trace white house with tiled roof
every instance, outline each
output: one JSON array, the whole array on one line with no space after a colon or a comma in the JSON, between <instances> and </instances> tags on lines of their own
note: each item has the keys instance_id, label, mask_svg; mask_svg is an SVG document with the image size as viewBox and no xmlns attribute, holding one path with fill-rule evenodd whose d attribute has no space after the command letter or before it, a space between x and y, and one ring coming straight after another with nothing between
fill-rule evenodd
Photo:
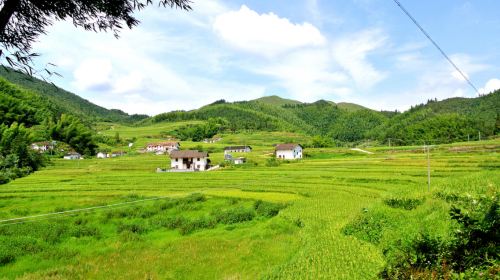
<instances>
[{"instance_id":1,"label":"white house with tiled roof","mask_svg":"<svg viewBox=\"0 0 500 280\"><path fill-rule=\"evenodd\" d=\"M252 150L251 146L229 146L224 148L224 154L235 153L247 153L252 151Z\"/></svg>"},{"instance_id":2,"label":"white house with tiled roof","mask_svg":"<svg viewBox=\"0 0 500 280\"><path fill-rule=\"evenodd\" d=\"M179 150L180 146L179 142L160 142L158 143L150 143L146 146L146 150L147 152L166 153L170 153L175 150Z\"/></svg>"},{"instance_id":3,"label":"white house with tiled roof","mask_svg":"<svg viewBox=\"0 0 500 280\"><path fill-rule=\"evenodd\" d=\"M175 170L200 171L204 171L208 169L210 161L209 156L207 152L200 152L196 150L185 150L181 151L175 150L170 153L171 163L171 169Z\"/></svg>"},{"instance_id":4,"label":"white house with tiled roof","mask_svg":"<svg viewBox=\"0 0 500 280\"><path fill-rule=\"evenodd\" d=\"M302 159L303 155L303 147L299 144L288 143L286 144L280 144L276 145L275 150L275 152L276 158L281 159L291 160Z\"/></svg>"}]
</instances>

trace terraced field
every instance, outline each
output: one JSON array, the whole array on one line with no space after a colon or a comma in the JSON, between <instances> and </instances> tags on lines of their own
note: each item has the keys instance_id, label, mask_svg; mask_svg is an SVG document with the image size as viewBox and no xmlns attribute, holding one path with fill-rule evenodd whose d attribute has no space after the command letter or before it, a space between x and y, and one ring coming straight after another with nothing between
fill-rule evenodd
<instances>
[{"instance_id":1,"label":"terraced field","mask_svg":"<svg viewBox=\"0 0 500 280\"><path fill-rule=\"evenodd\" d=\"M14 255L0 249L0 275L6 278L35 279L110 279L260 279L375 279L384 265L384 258L380 247L344 232L345 227L367 212L382 208L384 199L396 197L425 197L425 202L413 211L392 209L391 215L399 216L398 224L408 223L408 231L428 226L443 227L449 204L438 199L436 193L451 192L478 194L498 191L500 179L499 140L466 145L460 144L433 147L431 158L431 192L427 191L427 160L421 147L368 149L375 153L371 155L344 149L306 149L308 157L299 162L286 162L274 167L266 165L274 141L293 136L269 136L265 142L249 135L224 137L222 144L244 141L254 146L254 151L248 155L249 163L242 166L230 166L213 172L179 173L155 173L155 168L169 166L168 157L143 154L103 160L89 159L78 161L55 160L51 165L33 175L14 181L0 188L0 219L7 219L102 205L153 199L114 207L46 218L34 218L23 223L5 222L0 223L0 248L13 244L20 244ZM212 163L222 162L223 153L211 153ZM187 147L195 143L182 143Z\"/></svg>"}]
</instances>

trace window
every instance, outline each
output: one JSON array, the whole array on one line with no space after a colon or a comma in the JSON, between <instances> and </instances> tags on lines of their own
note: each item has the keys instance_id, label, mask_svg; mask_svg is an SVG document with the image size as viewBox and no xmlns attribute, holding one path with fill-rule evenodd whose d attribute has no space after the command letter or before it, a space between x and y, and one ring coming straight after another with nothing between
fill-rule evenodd
<instances>
[{"instance_id":1,"label":"window","mask_svg":"<svg viewBox=\"0 0 500 280\"><path fill-rule=\"evenodd\" d=\"M200 161L200 158L197 158L197 161Z\"/></svg>"}]
</instances>

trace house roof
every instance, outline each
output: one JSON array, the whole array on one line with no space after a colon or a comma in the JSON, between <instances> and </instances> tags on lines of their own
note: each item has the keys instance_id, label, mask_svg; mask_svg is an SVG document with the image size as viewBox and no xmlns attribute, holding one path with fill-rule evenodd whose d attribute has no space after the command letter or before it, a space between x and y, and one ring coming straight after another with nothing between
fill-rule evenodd
<instances>
[{"instance_id":1,"label":"house roof","mask_svg":"<svg viewBox=\"0 0 500 280\"><path fill-rule=\"evenodd\" d=\"M160 142L156 143L150 143L146 146L169 146L180 145L179 142Z\"/></svg>"},{"instance_id":2,"label":"house roof","mask_svg":"<svg viewBox=\"0 0 500 280\"><path fill-rule=\"evenodd\" d=\"M48 141L44 141L42 142L35 142L31 144L33 145L52 145L52 143Z\"/></svg>"},{"instance_id":3,"label":"house roof","mask_svg":"<svg viewBox=\"0 0 500 280\"><path fill-rule=\"evenodd\" d=\"M236 150L245 149L247 148L252 149L251 146L227 146L229 147L225 147L224 150Z\"/></svg>"},{"instance_id":4,"label":"house roof","mask_svg":"<svg viewBox=\"0 0 500 280\"><path fill-rule=\"evenodd\" d=\"M170 157L173 158L201 158L208 157L208 153L206 152L200 152L196 150L183 150L181 151L173 151L170 153Z\"/></svg>"},{"instance_id":5,"label":"house roof","mask_svg":"<svg viewBox=\"0 0 500 280\"><path fill-rule=\"evenodd\" d=\"M289 143L285 143L287 144L280 144L276 145L275 151L276 150L292 150L296 148L298 146L302 147L301 148L303 147L299 144Z\"/></svg>"}]
</instances>

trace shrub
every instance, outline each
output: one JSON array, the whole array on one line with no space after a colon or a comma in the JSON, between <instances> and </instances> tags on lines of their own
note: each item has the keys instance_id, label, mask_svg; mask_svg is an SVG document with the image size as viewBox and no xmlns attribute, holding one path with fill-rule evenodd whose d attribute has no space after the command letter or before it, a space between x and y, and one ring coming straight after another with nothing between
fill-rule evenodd
<instances>
[{"instance_id":1,"label":"shrub","mask_svg":"<svg viewBox=\"0 0 500 280\"><path fill-rule=\"evenodd\" d=\"M404 240L400 239L393 244L391 248L384 250L384 254L387 260L386 266L379 276L385 279L432 279L432 273L448 273L448 267L446 264L446 249L448 245L442 238L433 236L427 233L421 233L408 242ZM431 267L435 268L433 272L430 268Z\"/></svg>"},{"instance_id":2,"label":"shrub","mask_svg":"<svg viewBox=\"0 0 500 280\"><path fill-rule=\"evenodd\" d=\"M366 241L376 244L378 244L382 238L383 230L390 225L390 220L386 216L381 213L364 213L363 216L346 225L343 229L343 233L347 235L351 235L355 236L360 239Z\"/></svg>"},{"instance_id":3,"label":"shrub","mask_svg":"<svg viewBox=\"0 0 500 280\"><path fill-rule=\"evenodd\" d=\"M173 208L173 207L177 205L178 201L170 199L169 200L159 203L157 207L162 211Z\"/></svg>"},{"instance_id":4,"label":"shrub","mask_svg":"<svg viewBox=\"0 0 500 280\"><path fill-rule=\"evenodd\" d=\"M267 159L266 162L266 167L276 167L280 165L282 163L279 160L274 157Z\"/></svg>"},{"instance_id":5,"label":"shrub","mask_svg":"<svg viewBox=\"0 0 500 280\"><path fill-rule=\"evenodd\" d=\"M294 219L293 223L298 227L300 228L304 227L304 222L299 218L295 218L297 219Z\"/></svg>"},{"instance_id":6,"label":"shrub","mask_svg":"<svg viewBox=\"0 0 500 280\"><path fill-rule=\"evenodd\" d=\"M221 211L216 214L216 218L217 222L218 222L226 224L233 224L252 220L255 216L255 213L253 209L249 209L241 207L237 207L239 208L228 209L228 210Z\"/></svg>"},{"instance_id":7,"label":"shrub","mask_svg":"<svg viewBox=\"0 0 500 280\"><path fill-rule=\"evenodd\" d=\"M383 250L387 258L387 264L380 276L387 279L426 279L430 278L437 279L454 277L458 279L474 278L479 279L496 279L499 273L498 264L500 257L500 250L498 244L500 237L500 208L498 195L494 195L493 198L476 201L469 203L469 199L457 200L458 204L451 207L450 214L451 219L457 222L458 228L446 238L434 237L422 232L407 243L398 240Z\"/></svg>"},{"instance_id":8,"label":"shrub","mask_svg":"<svg viewBox=\"0 0 500 280\"><path fill-rule=\"evenodd\" d=\"M156 217L150 221L150 224L157 227L163 227L172 230L181 227L185 222L186 224L186 220L183 216L170 217L158 216L160 217Z\"/></svg>"},{"instance_id":9,"label":"shrub","mask_svg":"<svg viewBox=\"0 0 500 280\"><path fill-rule=\"evenodd\" d=\"M407 198L404 197L400 198L389 198L384 200L384 204L385 204L390 207L395 208L410 210L414 209L420 205L422 205L425 200L424 198Z\"/></svg>"},{"instance_id":10,"label":"shrub","mask_svg":"<svg viewBox=\"0 0 500 280\"><path fill-rule=\"evenodd\" d=\"M261 200L259 200L254 203L254 208L256 211L258 215L270 218L276 216L279 212L284 206L280 204L268 202L265 202Z\"/></svg>"},{"instance_id":11,"label":"shrub","mask_svg":"<svg viewBox=\"0 0 500 280\"><path fill-rule=\"evenodd\" d=\"M206 201L206 196L204 194L198 193L193 193L188 196L182 199L183 202L189 203L202 202Z\"/></svg>"},{"instance_id":12,"label":"shrub","mask_svg":"<svg viewBox=\"0 0 500 280\"><path fill-rule=\"evenodd\" d=\"M217 222L214 218L210 217L203 217L193 220L187 220L181 224L179 228L180 232L182 235L186 235L191 233L197 230L202 229L210 228L214 228L217 223Z\"/></svg>"},{"instance_id":13,"label":"shrub","mask_svg":"<svg viewBox=\"0 0 500 280\"><path fill-rule=\"evenodd\" d=\"M0 265L5 265L9 263L14 262L16 258L25 255L31 254L35 254L43 250L43 246L41 242L34 238L27 236L4 236L0 238Z\"/></svg>"},{"instance_id":14,"label":"shrub","mask_svg":"<svg viewBox=\"0 0 500 280\"><path fill-rule=\"evenodd\" d=\"M127 224L119 223L117 227L117 232L120 233L125 232L123 231L128 231L133 233L140 234L146 233L149 229L143 224L138 222L132 222L134 223Z\"/></svg>"},{"instance_id":15,"label":"shrub","mask_svg":"<svg viewBox=\"0 0 500 280\"><path fill-rule=\"evenodd\" d=\"M5 247L1 247L0 250L0 266L2 266L15 261L16 257L13 253L12 251Z\"/></svg>"},{"instance_id":16,"label":"shrub","mask_svg":"<svg viewBox=\"0 0 500 280\"><path fill-rule=\"evenodd\" d=\"M100 237L100 232L98 228L93 226L82 225L78 225L71 228L70 233L71 236L79 238L84 237Z\"/></svg>"}]
</instances>

